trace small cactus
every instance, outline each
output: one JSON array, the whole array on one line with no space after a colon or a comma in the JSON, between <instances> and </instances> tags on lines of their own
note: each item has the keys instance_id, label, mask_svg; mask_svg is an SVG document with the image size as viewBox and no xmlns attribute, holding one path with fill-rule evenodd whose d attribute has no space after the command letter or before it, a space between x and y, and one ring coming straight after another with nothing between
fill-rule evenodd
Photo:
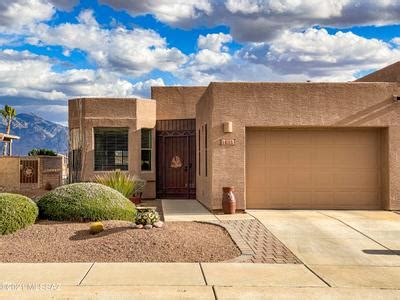
<instances>
[{"instance_id":1,"label":"small cactus","mask_svg":"<svg viewBox=\"0 0 400 300\"><path fill-rule=\"evenodd\" d=\"M96 234L101 232L104 231L104 227L102 223L100 222L92 222L90 225L90 230L89 230L91 234Z\"/></svg>"},{"instance_id":2,"label":"small cactus","mask_svg":"<svg viewBox=\"0 0 400 300\"><path fill-rule=\"evenodd\" d=\"M138 208L138 210L135 221L137 225L138 224L147 225L152 225L158 221L160 220L159 214L157 212L154 208Z\"/></svg>"}]
</instances>

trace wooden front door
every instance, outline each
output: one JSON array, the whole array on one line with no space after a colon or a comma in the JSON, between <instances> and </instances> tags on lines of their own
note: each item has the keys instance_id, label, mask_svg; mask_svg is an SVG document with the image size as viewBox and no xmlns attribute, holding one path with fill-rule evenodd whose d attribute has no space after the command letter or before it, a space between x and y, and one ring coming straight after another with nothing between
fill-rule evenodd
<instances>
[{"instance_id":1,"label":"wooden front door","mask_svg":"<svg viewBox=\"0 0 400 300\"><path fill-rule=\"evenodd\" d=\"M195 198L196 194L195 179L196 181L196 160L195 156L196 152L195 123L194 119L186 120L173 120L157 121L157 198L177 198L188 199Z\"/></svg>"}]
</instances>

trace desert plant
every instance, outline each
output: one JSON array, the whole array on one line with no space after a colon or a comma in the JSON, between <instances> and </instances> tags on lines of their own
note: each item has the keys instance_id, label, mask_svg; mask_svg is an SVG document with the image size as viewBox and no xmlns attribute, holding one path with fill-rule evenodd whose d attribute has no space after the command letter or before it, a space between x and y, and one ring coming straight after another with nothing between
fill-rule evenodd
<instances>
[{"instance_id":1,"label":"desert plant","mask_svg":"<svg viewBox=\"0 0 400 300\"><path fill-rule=\"evenodd\" d=\"M5 193L0 193L0 234L2 235L12 233L18 230L26 227L34 223L38 215L38 208L36 204L30 199L22 195L17 194Z\"/></svg>"},{"instance_id":2,"label":"desert plant","mask_svg":"<svg viewBox=\"0 0 400 300\"><path fill-rule=\"evenodd\" d=\"M99 175L95 177L95 182L105 185L114 189L118 191L126 197L128 198L135 195L138 195L143 192L146 183L147 182L135 176L130 176L129 174L123 173L118 170L117 171L103 175Z\"/></svg>"},{"instance_id":3,"label":"desert plant","mask_svg":"<svg viewBox=\"0 0 400 300\"><path fill-rule=\"evenodd\" d=\"M75 183L73 184L65 185L57 188L47 193L37 202L39 209L39 214L41 218L52 220L71 221L89 221L112 220L121 220L134 221L136 214L136 207L120 193L109 187L95 183Z\"/></svg>"},{"instance_id":4,"label":"desert plant","mask_svg":"<svg viewBox=\"0 0 400 300\"><path fill-rule=\"evenodd\" d=\"M36 156L40 155L51 156L57 156L57 153L52 150L43 148L39 149L38 149L35 148L28 152L28 156Z\"/></svg>"},{"instance_id":5,"label":"desert plant","mask_svg":"<svg viewBox=\"0 0 400 300\"><path fill-rule=\"evenodd\" d=\"M160 219L159 215L155 209L151 208L138 208L138 212L137 213L135 222L136 224L149 225L153 225L154 223L159 221Z\"/></svg>"},{"instance_id":6,"label":"desert plant","mask_svg":"<svg viewBox=\"0 0 400 300\"><path fill-rule=\"evenodd\" d=\"M4 118L7 123L6 128L6 134L10 134L11 129L11 125L12 121L16 116L17 113L16 112L15 108L12 107L6 104L3 109L0 109L0 115ZM4 157L7 153L7 143L4 143L3 148L3 155Z\"/></svg>"},{"instance_id":7,"label":"desert plant","mask_svg":"<svg viewBox=\"0 0 400 300\"><path fill-rule=\"evenodd\" d=\"M92 234L96 234L101 232L104 231L104 227L103 223L99 222L94 222L90 224L89 232Z\"/></svg>"}]
</instances>

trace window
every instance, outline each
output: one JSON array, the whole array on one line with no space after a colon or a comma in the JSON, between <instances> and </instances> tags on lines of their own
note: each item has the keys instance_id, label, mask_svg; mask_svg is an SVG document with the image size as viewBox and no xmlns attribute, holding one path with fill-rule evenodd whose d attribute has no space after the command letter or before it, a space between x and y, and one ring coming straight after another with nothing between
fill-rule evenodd
<instances>
[{"instance_id":1,"label":"window","mask_svg":"<svg viewBox=\"0 0 400 300\"><path fill-rule=\"evenodd\" d=\"M141 170L144 171L151 171L152 169L152 159L151 161L152 155L152 129L142 129L141 132Z\"/></svg>"},{"instance_id":2,"label":"window","mask_svg":"<svg viewBox=\"0 0 400 300\"><path fill-rule=\"evenodd\" d=\"M205 169L205 176L209 175L208 174L208 140L207 142L208 135L207 128L207 124L205 124L204 127L205 132L204 137L204 147L205 155L204 153Z\"/></svg>"},{"instance_id":3,"label":"window","mask_svg":"<svg viewBox=\"0 0 400 300\"><path fill-rule=\"evenodd\" d=\"M201 176L201 131L199 128L198 133L198 168L199 176Z\"/></svg>"},{"instance_id":4,"label":"window","mask_svg":"<svg viewBox=\"0 0 400 300\"><path fill-rule=\"evenodd\" d=\"M112 171L117 169L124 170L128 170L128 128L94 128L94 149L95 171Z\"/></svg>"},{"instance_id":5,"label":"window","mask_svg":"<svg viewBox=\"0 0 400 300\"><path fill-rule=\"evenodd\" d=\"M81 147L80 134L80 130L79 128L75 128L70 130L69 138L70 138L69 142L70 150L69 157L70 161L69 162L71 170L72 171L80 171L81 167Z\"/></svg>"}]
</instances>

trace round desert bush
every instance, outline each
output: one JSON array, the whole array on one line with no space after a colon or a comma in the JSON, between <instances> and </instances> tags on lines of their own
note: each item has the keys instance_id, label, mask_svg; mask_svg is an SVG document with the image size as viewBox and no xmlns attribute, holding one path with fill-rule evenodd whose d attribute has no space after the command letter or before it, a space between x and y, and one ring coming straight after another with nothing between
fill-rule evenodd
<instances>
[{"instance_id":1,"label":"round desert bush","mask_svg":"<svg viewBox=\"0 0 400 300\"><path fill-rule=\"evenodd\" d=\"M0 233L1 235L12 233L18 230L26 227L34 223L38 215L38 209L35 203L30 199L22 195L7 193L0 193Z\"/></svg>"},{"instance_id":2,"label":"round desert bush","mask_svg":"<svg viewBox=\"0 0 400 300\"><path fill-rule=\"evenodd\" d=\"M65 221L89 221L112 220L123 220L134 221L136 213L136 206L120 193L113 189L104 185L95 183L75 183L73 184L65 185L57 188L43 196L37 203L39 208L39 214L42 219Z\"/></svg>"}]
</instances>

